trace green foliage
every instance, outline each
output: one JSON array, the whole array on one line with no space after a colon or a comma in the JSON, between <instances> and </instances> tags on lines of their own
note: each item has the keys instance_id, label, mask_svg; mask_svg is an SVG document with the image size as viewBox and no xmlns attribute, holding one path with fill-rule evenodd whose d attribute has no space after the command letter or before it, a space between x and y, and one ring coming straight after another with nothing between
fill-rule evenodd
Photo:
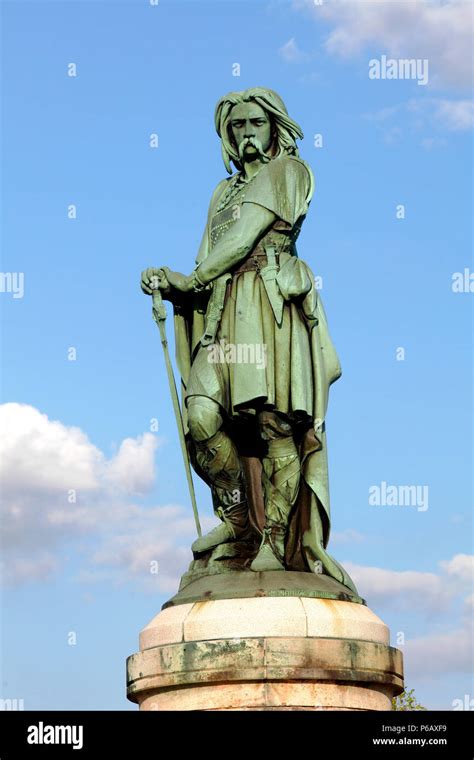
<instances>
[{"instance_id":1,"label":"green foliage","mask_svg":"<svg viewBox=\"0 0 474 760\"><path fill-rule=\"evenodd\" d=\"M404 711L425 710L427 709L418 703L414 694L414 688L409 691L403 691L399 696L392 698L392 710L399 711Z\"/></svg>"}]
</instances>

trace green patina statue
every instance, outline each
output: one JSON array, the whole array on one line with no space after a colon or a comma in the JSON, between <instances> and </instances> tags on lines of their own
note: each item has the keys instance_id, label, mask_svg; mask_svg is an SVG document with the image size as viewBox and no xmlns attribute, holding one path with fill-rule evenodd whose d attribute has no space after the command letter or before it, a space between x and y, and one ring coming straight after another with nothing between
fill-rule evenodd
<instances>
[{"instance_id":1,"label":"green patina statue","mask_svg":"<svg viewBox=\"0 0 474 760\"><path fill-rule=\"evenodd\" d=\"M211 199L206 226L193 272L187 276L164 267L144 270L140 286L147 295L157 288L173 305L177 363L182 384L182 413L187 451L193 468L211 489L214 512L222 522L192 545L194 559L189 572L203 570L297 571L325 574L357 595L353 581L341 565L326 552L330 529L330 517L325 422L329 388L342 372L328 332L325 314L311 268L297 255L296 242L315 188L311 168L299 157L295 139L304 137L300 128L289 116L282 100L273 90L257 88L229 93L218 102L215 113L216 128L221 141L223 161L230 175L233 163L237 171L217 185Z\"/></svg>"}]
</instances>

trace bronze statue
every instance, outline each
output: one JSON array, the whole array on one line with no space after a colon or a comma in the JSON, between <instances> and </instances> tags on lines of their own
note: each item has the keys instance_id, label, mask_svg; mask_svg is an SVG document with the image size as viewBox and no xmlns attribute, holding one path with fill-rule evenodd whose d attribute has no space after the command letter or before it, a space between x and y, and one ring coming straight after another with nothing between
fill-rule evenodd
<instances>
[{"instance_id":1,"label":"bronze statue","mask_svg":"<svg viewBox=\"0 0 474 760\"><path fill-rule=\"evenodd\" d=\"M194 560L189 570L303 571L331 576L357 595L354 583L339 563L326 552L330 528L330 517L325 423L329 386L341 376L339 361L328 332L325 314L311 268L297 255L296 242L315 188L311 168L299 157L296 140L304 137L299 125L289 117L282 99L272 90L260 87L228 94L216 104L215 123L227 172L238 171L218 184L212 196L206 226L193 271L188 277L164 266L143 271L141 287L147 295L158 289L173 305L177 363L182 381L182 416L188 454L195 472L210 486L214 511L221 521L217 527L193 543Z\"/></svg>"}]
</instances>

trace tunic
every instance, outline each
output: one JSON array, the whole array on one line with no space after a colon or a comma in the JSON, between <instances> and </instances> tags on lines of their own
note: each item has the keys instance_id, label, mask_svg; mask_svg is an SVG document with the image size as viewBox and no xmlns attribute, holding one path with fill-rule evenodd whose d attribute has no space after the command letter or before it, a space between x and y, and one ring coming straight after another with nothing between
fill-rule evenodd
<instances>
[{"instance_id":1,"label":"tunic","mask_svg":"<svg viewBox=\"0 0 474 760\"><path fill-rule=\"evenodd\" d=\"M230 418L252 414L262 408L275 410L287 415L294 422L305 420L311 425L313 410L313 383L310 339L307 323L300 306L294 300L282 302L281 324L278 324L263 281L258 271L254 269L234 274L227 286L223 311L216 335L217 346L200 346L192 363L186 396L203 395L215 399ZM313 179L308 166L300 158L282 156L262 166L257 175L249 181L234 182L235 192L226 200L226 186L215 201L210 213L210 251L237 219L236 208L247 202L256 203L272 211L278 218L257 246L261 250L272 245L281 265L297 253L295 244L312 195Z\"/></svg>"}]
</instances>

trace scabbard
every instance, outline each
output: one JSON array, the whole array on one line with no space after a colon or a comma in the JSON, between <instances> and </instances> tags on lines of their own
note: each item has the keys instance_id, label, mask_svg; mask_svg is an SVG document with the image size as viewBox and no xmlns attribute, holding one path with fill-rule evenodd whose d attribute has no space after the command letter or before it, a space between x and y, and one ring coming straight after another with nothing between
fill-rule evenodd
<instances>
[{"instance_id":1,"label":"scabbard","mask_svg":"<svg viewBox=\"0 0 474 760\"><path fill-rule=\"evenodd\" d=\"M214 281L213 290L209 300L206 318L206 326L205 331L200 340L201 346L206 346L214 343L225 302L225 298L228 282L233 276L229 273L222 274Z\"/></svg>"},{"instance_id":2,"label":"scabbard","mask_svg":"<svg viewBox=\"0 0 474 760\"><path fill-rule=\"evenodd\" d=\"M281 326L283 315L284 298L280 290L276 279L279 269L276 259L275 250L273 246L269 245L265 247L268 264L260 270L259 274L262 280L278 326Z\"/></svg>"}]
</instances>

